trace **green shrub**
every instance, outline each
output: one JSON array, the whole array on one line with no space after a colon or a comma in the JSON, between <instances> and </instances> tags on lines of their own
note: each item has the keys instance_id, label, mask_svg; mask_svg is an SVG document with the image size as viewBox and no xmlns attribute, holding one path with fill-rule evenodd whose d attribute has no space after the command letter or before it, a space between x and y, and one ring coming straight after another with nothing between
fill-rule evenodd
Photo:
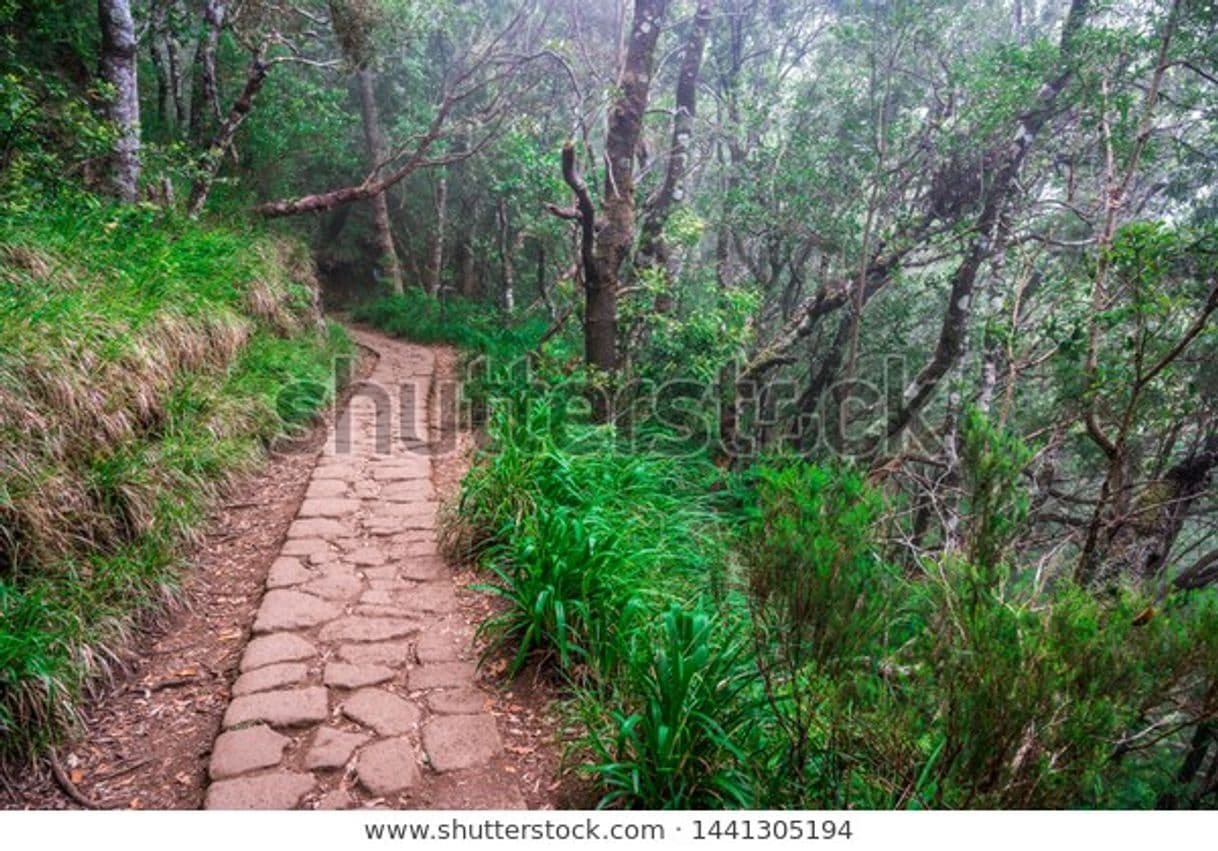
<instances>
[{"instance_id":1,"label":"green shrub","mask_svg":"<svg viewBox=\"0 0 1218 851\"><path fill-rule=\"evenodd\" d=\"M1218 662L1206 655L1218 639L1218 610L1213 599L1196 601L1167 616L1140 621L1147 602L1131 593L1103 601L1076 587L1062 585L1046 594L1013 591L991 581L989 570L949 561L916 591L924 593L925 628L899 654L911 676L901 687L902 697L922 706L919 724L928 752L919 796L925 806L1022 808L1069 807L1101 802L1114 792L1118 756L1173 746L1157 732L1218 709L1205 694L1218 669ZM1160 776L1158 784L1165 788L1171 778Z\"/></svg>"},{"instance_id":2,"label":"green shrub","mask_svg":"<svg viewBox=\"0 0 1218 851\"><path fill-rule=\"evenodd\" d=\"M857 472L789 460L776 466L759 466L750 471L756 487L755 506L742 530L741 549L745 563L755 662L769 705L773 750L767 759L772 795L781 797L786 789L804 790L810 773L833 777L840 769L831 750L826 750L823 701L836 685L874 666L881 649L878 645L892 615L895 572L880 559L874 529L880 521L882 502Z\"/></svg>"},{"instance_id":3,"label":"green shrub","mask_svg":"<svg viewBox=\"0 0 1218 851\"><path fill-rule=\"evenodd\" d=\"M573 421L559 392L498 400L487 428L490 443L466 478L459 506L466 550L478 554L498 580L486 586L512 606L486 627L500 640L513 636L526 642L516 657L517 666L535 649L554 654L560 670L571 675L573 662L600 667L599 655L585 653L590 634L606 632L632 600L657 612L698 584L711 565L722 558L724 542L704 496L689 486L679 460L656 454L617 452L612 429ZM683 464L687 468L710 464L695 460Z\"/></svg>"},{"instance_id":4,"label":"green shrub","mask_svg":"<svg viewBox=\"0 0 1218 851\"><path fill-rule=\"evenodd\" d=\"M528 516L512 538L489 551L487 561L498 582L477 586L508 602L508 608L485 623L482 629L494 638L486 650L491 654L510 642L516 652L508 674L515 674L534 651L553 653L560 669L569 672L584 655L591 619L609 617L620 602L620 585L628 581L608 559L613 552L590 535L585 525L569 509L561 508L546 513Z\"/></svg>"}]
</instances>

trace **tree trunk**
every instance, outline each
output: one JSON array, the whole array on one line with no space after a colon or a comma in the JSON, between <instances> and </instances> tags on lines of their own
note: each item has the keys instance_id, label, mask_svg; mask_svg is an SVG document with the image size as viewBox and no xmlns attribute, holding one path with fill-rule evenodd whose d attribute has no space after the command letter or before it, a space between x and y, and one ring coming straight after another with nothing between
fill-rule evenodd
<instances>
[{"instance_id":1,"label":"tree trunk","mask_svg":"<svg viewBox=\"0 0 1218 851\"><path fill-rule=\"evenodd\" d=\"M888 437L895 438L909 426L929 401L940 380L955 364L962 354L975 283L981 267L991 255L998 240L997 227L1011 195L1016 189L1018 176L1033 142L1053 112L1058 98L1073 75L1072 61L1074 39L1088 12L1089 0L1072 0L1067 20L1064 26L1055 76L1043 85L1032 107L1021 116L1012 139L985 195L982 209L973 227L973 238L965 256L956 269L935 353L903 394L903 402L891 416L888 425Z\"/></svg>"},{"instance_id":2,"label":"tree trunk","mask_svg":"<svg viewBox=\"0 0 1218 851\"><path fill-rule=\"evenodd\" d=\"M182 129L187 128L193 113L193 81L189 71L195 61L199 45L194 39L185 49L179 34L185 29L190 29L190 12L181 0L159 0L151 4L149 12L150 52L157 79L158 113L169 138L176 138Z\"/></svg>"},{"instance_id":3,"label":"tree trunk","mask_svg":"<svg viewBox=\"0 0 1218 851\"><path fill-rule=\"evenodd\" d=\"M436 225L432 248L431 262L429 267L427 290L430 295L438 296L441 288L442 278L445 234L447 213L447 179L442 171L438 183L436 197Z\"/></svg>"},{"instance_id":4,"label":"tree trunk","mask_svg":"<svg viewBox=\"0 0 1218 851\"><path fill-rule=\"evenodd\" d=\"M711 19L712 0L699 0L696 14L685 46L677 82L670 148L664 182L659 192L648 208L643 220L635 263L640 269L655 268L671 274L669 250L664 237L664 228L675 205L683 201L686 194L685 184L695 115L698 83L706 38ZM672 308L672 298L669 292L657 300L657 309L663 313Z\"/></svg>"},{"instance_id":5,"label":"tree trunk","mask_svg":"<svg viewBox=\"0 0 1218 851\"><path fill-rule=\"evenodd\" d=\"M193 92L193 81L190 70L194 63L194 57L199 43L192 39L185 48L177 35L171 32L167 40L170 77L175 113L175 125L182 130L188 128L192 108ZM189 13L179 1L175 4L178 15L184 19Z\"/></svg>"},{"instance_id":6,"label":"tree trunk","mask_svg":"<svg viewBox=\"0 0 1218 851\"><path fill-rule=\"evenodd\" d=\"M480 296L478 279L476 271L476 260L473 246L476 232L478 212L477 205L471 204L464 215L466 224L459 229L454 248L454 260L457 283L457 290L463 298L473 300Z\"/></svg>"},{"instance_id":7,"label":"tree trunk","mask_svg":"<svg viewBox=\"0 0 1218 851\"><path fill-rule=\"evenodd\" d=\"M1218 288L1214 289L1197 321L1176 346L1146 375L1138 364L1123 416L1118 416L1116 433L1110 436L1102 424L1098 408L1100 363L1101 314L1110 307L1107 278L1111 267L1110 248L1118 231L1120 210L1144 149L1151 136L1153 114L1165 75L1170 66L1169 48L1177 27L1182 0L1174 0L1161 35L1157 64L1144 97L1138 131L1121 177L1117 174L1111 146L1111 132L1106 110L1101 113L1099 125L1108 152L1105 173L1106 204L1104 218L1096 237L1097 257L1091 290L1091 313L1088 323L1088 344L1082 372L1087 385L1098 389L1087 396L1082 417L1087 434L1107 458L1107 469L1075 571L1075 578L1081 585L1112 579L1128 570L1130 558L1118 549L1115 566L1108 561L1109 549L1131 516L1134 467L1130 429L1141 394L1155 373L1164 368L1180 354L1218 306ZM1107 100L1107 84L1105 80L1101 90Z\"/></svg>"},{"instance_id":8,"label":"tree trunk","mask_svg":"<svg viewBox=\"0 0 1218 851\"><path fill-rule=\"evenodd\" d=\"M175 112L172 101L170 82L168 50L164 33L164 18L165 10L163 6L158 5L153 7L150 25L149 52L156 83L156 91L157 117L165 128L172 129L175 122Z\"/></svg>"},{"instance_id":9,"label":"tree trunk","mask_svg":"<svg viewBox=\"0 0 1218 851\"><path fill-rule=\"evenodd\" d=\"M221 121L216 55L227 12L227 2L223 0L206 0L203 13L206 28L196 52L195 61L199 92L191 101L191 137L196 140L204 138L208 127Z\"/></svg>"},{"instance_id":10,"label":"tree trunk","mask_svg":"<svg viewBox=\"0 0 1218 851\"><path fill-rule=\"evenodd\" d=\"M1109 584L1125 578L1144 583L1158 578L1166 566L1170 552L1192 506L1209 488L1212 471L1218 466L1218 434L1209 434L1198 448L1167 470L1162 477L1148 485L1135 502L1126 495L1132 489L1125 484L1131 475L1122 452L1121 469L1110 471L1102 504L1109 506L1109 511L1101 514L1102 522L1094 523L1075 578L1083 584ZM1126 496L1111 492L1120 489Z\"/></svg>"},{"instance_id":11,"label":"tree trunk","mask_svg":"<svg viewBox=\"0 0 1218 851\"><path fill-rule=\"evenodd\" d=\"M263 85L271 66L264 60L261 50L254 55L248 68L246 82L241 93L230 109L228 115L198 165L198 175L192 185L188 206L188 214L193 218L198 216L205 205L222 161L224 152L231 144L238 129L252 108L254 98Z\"/></svg>"},{"instance_id":12,"label":"tree trunk","mask_svg":"<svg viewBox=\"0 0 1218 851\"><path fill-rule=\"evenodd\" d=\"M500 298L500 305L505 313L510 314L514 311L515 302L514 283L514 251L520 244L512 239L509 213L506 199L501 198L498 205L497 216L499 227L499 241L502 284Z\"/></svg>"},{"instance_id":13,"label":"tree trunk","mask_svg":"<svg viewBox=\"0 0 1218 851\"><path fill-rule=\"evenodd\" d=\"M118 130L113 148L109 170L109 180L112 193L122 201L132 203L138 199L138 186L140 174L140 129L136 55L137 47L133 21L128 0L100 0L98 5L101 36L100 74L114 89L113 97L108 106L108 117Z\"/></svg>"},{"instance_id":14,"label":"tree trunk","mask_svg":"<svg viewBox=\"0 0 1218 851\"><path fill-rule=\"evenodd\" d=\"M607 374L617 371L617 301L620 269L633 245L635 208L633 164L648 100L656 45L668 0L635 0L633 20L618 82L618 95L609 111L605 155L607 164L601 214L597 216L585 183L577 171L574 144L564 146L562 159L564 179L577 197L577 209L568 211L552 210L563 217L581 222L581 261L584 271L585 304L584 329L586 363ZM604 422L610 415L608 404L598 393L593 396L594 417Z\"/></svg>"},{"instance_id":15,"label":"tree trunk","mask_svg":"<svg viewBox=\"0 0 1218 851\"><path fill-rule=\"evenodd\" d=\"M375 98L374 73L365 67L356 73L361 105L361 111L370 171L375 171L385 159L385 148L380 126L379 114ZM371 197L379 258L394 293L400 295L405 291L401 269L394 245L387 201L387 189Z\"/></svg>"},{"instance_id":16,"label":"tree trunk","mask_svg":"<svg viewBox=\"0 0 1218 851\"><path fill-rule=\"evenodd\" d=\"M599 274L586 280L585 345L588 364L611 374L617 368L617 304L620 270L633 245L635 230L635 208L633 163L648 102L656 45L667 7L667 0L636 0L632 24L619 79L619 94L609 112L605 151L606 169L601 218L592 253Z\"/></svg>"}]
</instances>

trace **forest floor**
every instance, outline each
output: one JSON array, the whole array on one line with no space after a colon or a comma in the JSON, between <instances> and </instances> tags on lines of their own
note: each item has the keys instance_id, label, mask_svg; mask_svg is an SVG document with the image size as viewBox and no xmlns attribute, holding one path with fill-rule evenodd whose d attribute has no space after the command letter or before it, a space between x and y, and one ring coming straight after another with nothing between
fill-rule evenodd
<instances>
[{"instance_id":1,"label":"forest floor","mask_svg":"<svg viewBox=\"0 0 1218 851\"><path fill-rule=\"evenodd\" d=\"M493 660L480 671L475 629L492 611L492 600L465 587L477 580L469 566L444 564L436 545L436 508L454 500L472 455L473 439L440 413L435 386L457 378L458 354L451 348L417 346L358 328L352 332L364 351L357 384L340 400L338 424L349 414L351 447L335 446L335 417L316 425L307 436L277 450L260 472L235 486L212 519L202 543L192 555L182 601L157 622L147 624L113 682L100 686L77 737L59 751L60 778L46 768L0 779L0 808L76 809L88 801L101 808L181 809L252 806L384 806L407 808L549 808L581 804L578 784L560 782L555 687L528 668L507 686L490 675L502 667ZM272 648L288 635L314 646L308 657L260 665L247 651L252 641ZM416 387L416 421L394 432L375 414L382 389L392 401L390 422L410 407L404 387ZM396 621L392 638L368 641ZM309 584L310 595L291 589Z\"/></svg>"}]
</instances>

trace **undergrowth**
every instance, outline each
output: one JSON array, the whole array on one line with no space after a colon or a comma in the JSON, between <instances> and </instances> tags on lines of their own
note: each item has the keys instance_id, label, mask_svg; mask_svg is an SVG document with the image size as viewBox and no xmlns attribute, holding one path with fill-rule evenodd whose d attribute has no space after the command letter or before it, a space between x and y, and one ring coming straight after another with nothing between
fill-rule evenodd
<instances>
[{"instance_id":1,"label":"undergrowth","mask_svg":"<svg viewBox=\"0 0 1218 851\"><path fill-rule=\"evenodd\" d=\"M354 312L354 318L372 325L388 333L422 343L445 343L457 346L468 352L495 358L497 362L508 362L524 355L538 342L547 329L545 320L534 314L527 314L515 322L506 322L499 312L482 303L455 297L441 299L430 296L417 287L409 287L403 294L386 296L360 306Z\"/></svg>"},{"instance_id":2,"label":"undergrowth","mask_svg":"<svg viewBox=\"0 0 1218 851\"><path fill-rule=\"evenodd\" d=\"M298 430L333 393L332 358L350 348L342 329L321 322L315 280L303 249L268 235L187 223L147 209L75 204L0 219L0 757L24 759L53 744L75 720L82 694L115 670L134 625L156 614L178 593L183 577L181 557L213 500L233 475L253 468L273 440Z\"/></svg>"},{"instance_id":3,"label":"undergrowth","mask_svg":"<svg viewBox=\"0 0 1218 851\"><path fill-rule=\"evenodd\" d=\"M479 587L503 603L482 628L491 653L505 653L511 675L532 660L564 685L569 763L596 784L601 806L651 808L947 808L1150 807L1176 792L1176 768L1195 727L1218 714L1218 607L1213 594L1173 597L1159 604L1124 589L1102 600L1059 577L1047 584L1012 561L1008 541L1028 514L1017 481L1030 450L973 411L961 429L965 507L960 548L913 565L899 564L886 544L903 515L862 471L843 464L773 456L732 474L718 468L705 451L657 419L623 417L615 426L589 423L583 378L561 339L534 353L526 370L501 370L477 390L486 398L485 443L464 483L449 543L485 570ZM398 334L504 352L520 340L495 332L475 306L461 305L450 314L415 294L375 308L364 317ZM455 328L460 316L476 316L477 330Z\"/></svg>"}]
</instances>

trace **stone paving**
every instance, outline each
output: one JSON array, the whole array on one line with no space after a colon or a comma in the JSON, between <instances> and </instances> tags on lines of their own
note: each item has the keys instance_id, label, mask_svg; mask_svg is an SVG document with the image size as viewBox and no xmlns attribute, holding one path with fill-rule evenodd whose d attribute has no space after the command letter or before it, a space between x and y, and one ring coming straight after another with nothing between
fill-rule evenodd
<instances>
[{"instance_id":1,"label":"stone paving","mask_svg":"<svg viewBox=\"0 0 1218 851\"><path fill-rule=\"evenodd\" d=\"M356 330L356 340L380 353L378 363L331 430L279 558L274 562L211 757L207 809L524 807L505 760L496 718L486 710L491 701L476 680L472 649L473 627L461 617L453 576L437 550L435 496L432 485L429 435L434 429L432 394L435 360L429 349Z\"/></svg>"}]
</instances>

